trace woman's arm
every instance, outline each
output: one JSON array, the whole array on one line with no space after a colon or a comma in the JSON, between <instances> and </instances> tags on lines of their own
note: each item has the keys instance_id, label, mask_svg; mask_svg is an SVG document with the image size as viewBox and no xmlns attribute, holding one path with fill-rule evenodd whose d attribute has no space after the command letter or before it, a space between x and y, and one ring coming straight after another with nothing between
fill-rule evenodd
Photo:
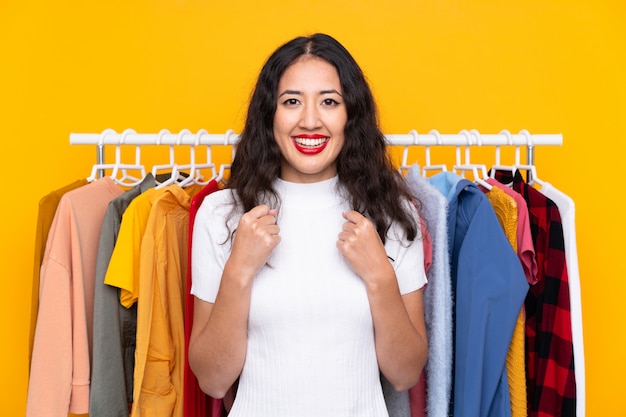
<instances>
[{"instance_id":1,"label":"woman's arm","mask_svg":"<svg viewBox=\"0 0 626 417\"><path fill-rule=\"evenodd\" d=\"M379 291L368 291L374 324L376 350L380 370L397 391L404 391L414 386L418 380L427 358L427 343L423 311L423 293L421 289L399 297L399 291L391 285L384 290L380 287Z\"/></svg>"},{"instance_id":2,"label":"woman's arm","mask_svg":"<svg viewBox=\"0 0 626 417\"><path fill-rule=\"evenodd\" d=\"M373 319L376 350L380 370L397 391L407 390L417 383L427 357L427 346L423 307L423 290L418 290L401 296L394 269L388 259L384 246L371 222L355 210L344 214L346 221L340 234L337 246L349 264L365 283Z\"/></svg>"},{"instance_id":3,"label":"woman's arm","mask_svg":"<svg viewBox=\"0 0 626 417\"><path fill-rule=\"evenodd\" d=\"M235 234L232 251L225 265L215 303L210 303L196 298L194 306L194 318L188 356L190 366L196 376L203 391L215 398L222 398L240 374L245 360L247 345L247 325L250 303L252 281L257 272L268 260L273 250L280 241L279 229L276 223L276 212L263 205L254 208L242 216Z\"/></svg>"}]
</instances>

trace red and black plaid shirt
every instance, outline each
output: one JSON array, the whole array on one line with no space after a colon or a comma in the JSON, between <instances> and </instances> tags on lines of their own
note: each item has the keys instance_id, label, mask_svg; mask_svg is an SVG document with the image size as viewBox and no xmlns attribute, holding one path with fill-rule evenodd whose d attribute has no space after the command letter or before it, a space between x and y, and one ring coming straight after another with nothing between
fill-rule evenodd
<instances>
[{"instance_id":1,"label":"red and black plaid shirt","mask_svg":"<svg viewBox=\"0 0 626 417\"><path fill-rule=\"evenodd\" d=\"M531 229L538 268L537 278L538 282L530 288L525 301L526 317L525 335L526 339L528 417L569 416L576 416L576 384L575 380L568 277L567 273L562 224L559 211L555 203L537 190L525 183L519 171L512 177L510 172L498 171L495 178L504 183L513 182L513 189L521 194L528 204Z\"/></svg>"}]
</instances>

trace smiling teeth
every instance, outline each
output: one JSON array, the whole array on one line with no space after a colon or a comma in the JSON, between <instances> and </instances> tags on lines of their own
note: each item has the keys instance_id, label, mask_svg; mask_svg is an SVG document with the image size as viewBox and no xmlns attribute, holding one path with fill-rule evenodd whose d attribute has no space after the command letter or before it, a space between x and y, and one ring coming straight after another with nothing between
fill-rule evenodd
<instances>
[{"instance_id":1,"label":"smiling teeth","mask_svg":"<svg viewBox=\"0 0 626 417\"><path fill-rule=\"evenodd\" d=\"M298 145L305 147L312 147L310 148L318 147L324 144L328 139L329 138L314 138L316 139L308 138L302 138L296 137L295 140Z\"/></svg>"}]
</instances>

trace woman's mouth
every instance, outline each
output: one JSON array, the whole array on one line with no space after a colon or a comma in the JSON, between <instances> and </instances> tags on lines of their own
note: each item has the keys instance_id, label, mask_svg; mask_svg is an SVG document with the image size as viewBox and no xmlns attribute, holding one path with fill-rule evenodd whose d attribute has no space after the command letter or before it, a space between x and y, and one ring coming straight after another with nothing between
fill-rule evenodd
<instances>
[{"instance_id":1,"label":"woman's mouth","mask_svg":"<svg viewBox=\"0 0 626 417\"><path fill-rule=\"evenodd\" d=\"M297 150L302 153L308 155L314 155L319 153L325 148L329 141L330 137L322 135L316 134L305 134L292 137L293 142Z\"/></svg>"}]
</instances>

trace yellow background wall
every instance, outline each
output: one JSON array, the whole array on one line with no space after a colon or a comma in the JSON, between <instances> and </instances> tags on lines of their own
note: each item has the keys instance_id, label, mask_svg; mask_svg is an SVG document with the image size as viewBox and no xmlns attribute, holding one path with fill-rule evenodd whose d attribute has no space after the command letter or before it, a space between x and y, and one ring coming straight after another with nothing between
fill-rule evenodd
<instances>
[{"instance_id":1,"label":"yellow background wall","mask_svg":"<svg viewBox=\"0 0 626 417\"><path fill-rule=\"evenodd\" d=\"M626 294L623 203L619 203L624 172L626 101L626 2L614 0L495 1L385 0L215 1L186 0L81 1L3 0L0 4L0 166L4 182L0 217L1 341L0 415L24 415L27 386L27 352L35 222L38 202L42 195L89 174L96 155L93 147L69 145L69 132L97 133L107 128L153 133L165 127L175 133L183 128L221 133L230 128L240 131L245 104L257 73L270 50L294 36L323 30L337 37L351 50L366 72L379 103L385 133L426 132L433 128L448 134L474 128L483 133L527 129L532 133L563 133L564 146L537 148L538 175L575 199L583 301L588 417L618 415L623 411L623 390L626 373L623 299ZM493 164L493 151L481 154L482 163Z\"/></svg>"}]
</instances>

